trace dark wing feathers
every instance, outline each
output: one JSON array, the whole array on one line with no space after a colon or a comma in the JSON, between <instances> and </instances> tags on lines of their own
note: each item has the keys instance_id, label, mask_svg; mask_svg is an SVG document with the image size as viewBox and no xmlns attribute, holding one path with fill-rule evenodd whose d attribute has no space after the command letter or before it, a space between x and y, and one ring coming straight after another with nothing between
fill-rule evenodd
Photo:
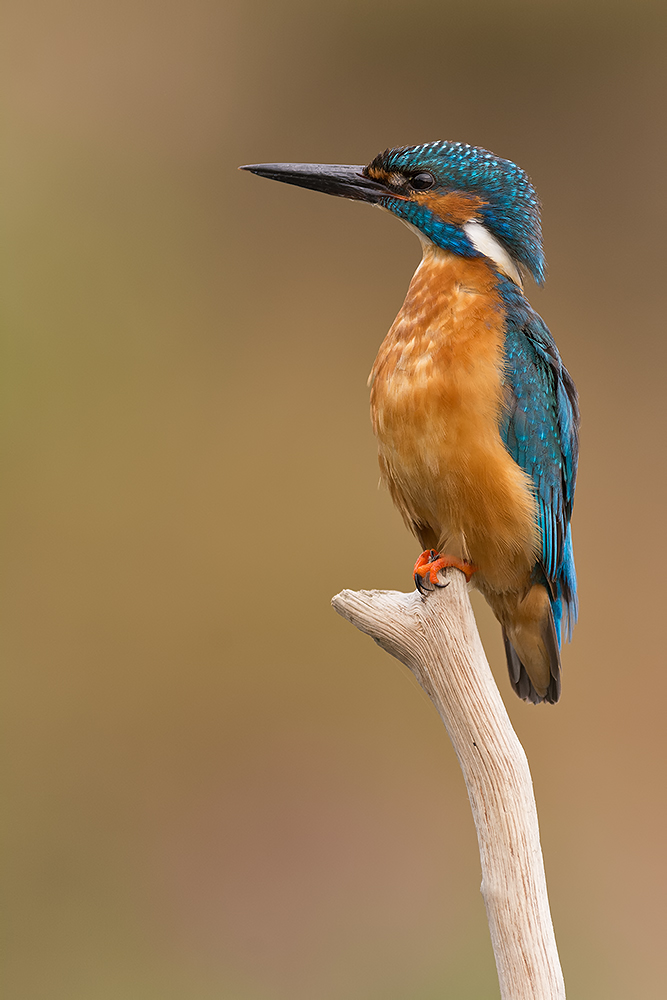
<instances>
[{"instance_id":1,"label":"dark wing feathers","mask_svg":"<svg viewBox=\"0 0 667 1000\"><path fill-rule=\"evenodd\" d=\"M539 524L542 536L541 571L551 594L555 622L558 635L564 617L570 631L577 614L576 589L569 522L571 517L577 471L579 414L576 390L546 325L527 303L519 289L503 289L507 310L505 352L506 409L500 428L504 444L516 462L532 479L538 506Z\"/></svg>"}]
</instances>

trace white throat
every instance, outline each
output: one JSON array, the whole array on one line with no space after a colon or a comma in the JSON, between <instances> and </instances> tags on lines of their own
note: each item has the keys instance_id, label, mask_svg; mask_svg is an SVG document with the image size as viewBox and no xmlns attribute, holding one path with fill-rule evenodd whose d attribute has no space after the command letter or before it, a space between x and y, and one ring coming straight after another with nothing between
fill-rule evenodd
<instances>
[{"instance_id":1,"label":"white throat","mask_svg":"<svg viewBox=\"0 0 667 1000\"><path fill-rule=\"evenodd\" d=\"M522 288L523 284L519 270L508 252L490 231L481 223L475 220L470 220L463 225L463 230L476 250L494 262L500 271Z\"/></svg>"}]
</instances>

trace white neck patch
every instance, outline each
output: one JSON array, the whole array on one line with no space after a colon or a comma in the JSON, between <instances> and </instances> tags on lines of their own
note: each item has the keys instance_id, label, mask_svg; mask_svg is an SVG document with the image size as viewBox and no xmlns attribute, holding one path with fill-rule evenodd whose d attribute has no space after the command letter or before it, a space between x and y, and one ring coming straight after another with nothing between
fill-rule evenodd
<instances>
[{"instance_id":1,"label":"white neck patch","mask_svg":"<svg viewBox=\"0 0 667 1000\"><path fill-rule=\"evenodd\" d=\"M474 247L478 252L492 260L500 270L520 287L524 286L518 269L508 252L490 231L481 223L475 220L470 220L463 225L463 230Z\"/></svg>"},{"instance_id":2,"label":"white neck patch","mask_svg":"<svg viewBox=\"0 0 667 1000\"><path fill-rule=\"evenodd\" d=\"M481 223L475 220L468 220L462 228L475 249L481 254L493 261L501 272L511 279L518 287L523 288L523 282L521 273L508 252L491 232ZM400 219L406 227L416 234L422 244L423 252L427 253L427 248L442 250L414 225L405 219ZM390 211L378 205L384 211Z\"/></svg>"}]
</instances>

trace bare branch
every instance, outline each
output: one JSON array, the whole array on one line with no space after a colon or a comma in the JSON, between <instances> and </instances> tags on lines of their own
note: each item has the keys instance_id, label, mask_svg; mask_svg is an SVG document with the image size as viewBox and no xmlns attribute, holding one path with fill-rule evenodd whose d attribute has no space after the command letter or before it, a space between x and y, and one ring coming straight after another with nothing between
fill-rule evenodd
<instances>
[{"instance_id":1,"label":"bare branch","mask_svg":"<svg viewBox=\"0 0 667 1000\"><path fill-rule=\"evenodd\" d=\"M462 768L477 831L482 871L482 893L486 908L499 979L502 1000L565 1000L565 991L549 907L532 780L525 753L513 729L486 658L476 626L463 573L450 568L440 575L447 586L425 596L386 591L344 591L331 601L336 611L372 638L389 653L408 666L435 705L445 725Z\"/></svg>"}]
</instances>

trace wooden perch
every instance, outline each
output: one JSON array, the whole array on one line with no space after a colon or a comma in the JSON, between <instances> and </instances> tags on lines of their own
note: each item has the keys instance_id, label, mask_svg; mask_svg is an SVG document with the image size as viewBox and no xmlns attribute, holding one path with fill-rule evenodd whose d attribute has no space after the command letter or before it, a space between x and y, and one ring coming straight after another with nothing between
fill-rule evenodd
<instances>
[{"instance_id":1,"label":"wooden perch","mask_svg":"<svg viewBox=\"0 0 667 1000\"><path fill-rule=\"evenodd\" d=\"M445 724L463 772L478 836L482 873L482 889L503 1000L565 1000L565 990L550 913L532 781L526 755L512 727L484 653L462 573L455 569L446 569L439 578L448 585L423 597L417 592L406 594L389 591L344 591L332 600L333 608L409 668L433 702Z\"/></svg>"}]
</instances>

